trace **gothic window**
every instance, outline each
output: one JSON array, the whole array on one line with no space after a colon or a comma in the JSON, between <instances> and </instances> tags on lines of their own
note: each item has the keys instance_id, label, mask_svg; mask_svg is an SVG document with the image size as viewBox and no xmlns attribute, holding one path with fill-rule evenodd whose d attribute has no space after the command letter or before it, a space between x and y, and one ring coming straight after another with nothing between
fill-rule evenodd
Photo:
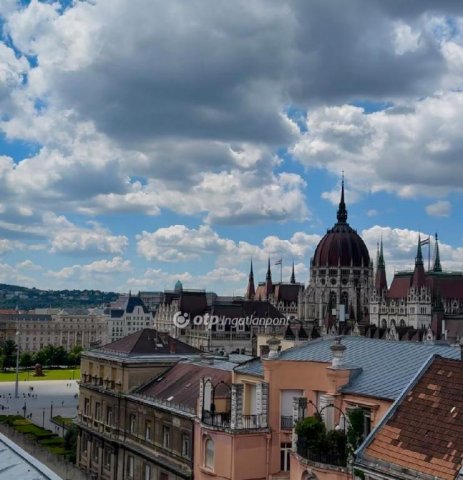
<instances>
[{"instance_id":1,"label":"gothic window","mask_svg":"<svg viewBox=\"0 0 463 480\"><path fill-rule=\"evenodd\" d=\"M342 292L341 297L341 304L345 305L346 310L347 312L348 304L348 293L346 292Z\"/></svg>"},{"instance_id":2,"label":"gothic window","mask_svg":"<svg viewBox=\"0 0 463 480\"><path fill-rule=\"evenodd\" d=\"M330 303L332 308L335 308L337 304L337 297L336 292L332 291L330 293Z\"/></svg>"},{"instance_id":3,"label":"gothic window","mask_svg":"<svg viewBox=\"0 0 463 480\"><path fill-rule=\"evenodd\" d=\"M406 326L405 321L406 320L402 319L400 321L400 327L404 327Z\"/></svg>"},{"instance_id":4,"label":"gothic window","mask_svg":"<svg viewBox=\"0 0 463 480\"><path fill-rule=\"evenodd\" d=\"M386 319L382 319L381 324L381 328L385 328L387 327L387 323Z\"/></svg>"}]
</instances>

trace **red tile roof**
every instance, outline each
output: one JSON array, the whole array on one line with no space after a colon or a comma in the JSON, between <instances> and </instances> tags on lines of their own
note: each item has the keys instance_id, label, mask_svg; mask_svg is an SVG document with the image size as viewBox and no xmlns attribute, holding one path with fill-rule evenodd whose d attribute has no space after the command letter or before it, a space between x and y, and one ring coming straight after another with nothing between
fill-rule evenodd
<instances>
[{"instance_id":1,"label":"red tile roof","mask_svg":"<svg viewBox=\"0 0 463 480\"><path fill-rule=\"evenodd\" d=\"M209 377L214 385L224 382L231 386L231 371L224 370L216 368L212 365L185 363L178 363L164 374L138 390L137 393L167 401L190 408L196 408L197 401L199 396L199 387L201 378ZM229 394L229 388L218 388L216 392L217 397L223 395Z\"/></svg>"},{"instance_id":2,"label":"red tile roof","mask_svg":"<svg viewBox=\"0 0 463 480\"><path fill-rule=\"evenodd\" d=\"M152 355L157 354L161 355L170 354L176 355L181 354L201 354L200 350L176 339L163 332L158 332L154 329L146 328L115 341L100 348L100 350L108 352L114 352L119 354L136 355Z\"/></svg>"},{"instance_id":3,"label":"red tile roof","mask_svg":"<svg viewBox=\"0 0 463 480\"><path fill-rule=\"evenodd\" d=\"M385 463L388 469L392 466L399 471L409 469L414 473L432 475L437 479L454 480L462 467L463 461L463 361L436 357L418 381L406 394L390 418L375 434L373 439L364 452L364 457L378 466Z\"/></svg>"}]
</instances>

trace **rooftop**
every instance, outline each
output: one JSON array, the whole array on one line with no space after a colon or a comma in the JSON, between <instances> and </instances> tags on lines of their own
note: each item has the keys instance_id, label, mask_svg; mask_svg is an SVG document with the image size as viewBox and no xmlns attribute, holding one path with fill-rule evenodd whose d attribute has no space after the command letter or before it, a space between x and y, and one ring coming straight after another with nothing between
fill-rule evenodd
<instances>
[{"instance_id":1,"label":"rooftop","mask_svg":"<svg viewBox=\"0 0 463 480\"><path fill-rule=\"evenodd\" d=\"M47 467L25 451L7 437L0 433L0 479L41 480L63 480L56 474Z\"/></svg>"},{"instance_id":2,"label":"rooftop","mask_svg":"<svg viewBox=\"0 0 463 480\"><path fill-rule=\"evenodd\" d=\"M199 397L200 379L209 377L214 385L223 382L231 385L231 371L234 365L228 362L220 362L209 365L204 363L181 362L176 364L169 370L143 386L136 391L134 395L140 395L152 398L163 402L167 405L171 404L180 409L184 409L188 411L192 411L196 408L196 404Z\"/></svg>"},{"instance_id":3,"label":"rooftop","mask_svg":"<svg viewBox=\"0 0 463 480\"><path fill-rule=\"evenodd\" d=\"M352 393L384 399L395 400L431 355L438 354L449 358L460 359L460 349L446 345L437 345L414 342L403 342L373 339L357 336L342 336L342 343L347 347L345 353L343 362L347 365L358 367L362 369L343 390L346 393ZM332 357L331 346L335 337L323 337L286 350L281 352L277 360L264 360L267 361L290 361L331 363ZM236 372L253 375L263 376L262 360L254 360L235 368Z\"/></svg>"},{"instance_id":4,"label":"rooftop","mask_svg":"<svg viewBox=\"0 0 463 480\"><path fill-rule=\"evenodd\" d=\"M99 352L114 353L119 355L134 356L181 354L186 355L190 354L197 355L201 353L201 351L181 341L170 336L166 333L149 328L146 328L103 346L95 351Z\"/></svg>"},{"instance_id":5,"label":"rooftop","mask_svg":"<svg viewBox=\"0 0 463 480\"><path fill-rule=\"evenodd\" d=\"M415 380L391 408L383 420L367 439L359 451L359 459L361 463L373 463L375 469L382 471L386 467L389 474L393 469L405 473L415 478L425 478L424 475L437 479L454 480L462 469L463 457L463 368L462 361L435 357L422 370ZM426 422L422 421L425 413Z\"/></svg>"}]
</instances>

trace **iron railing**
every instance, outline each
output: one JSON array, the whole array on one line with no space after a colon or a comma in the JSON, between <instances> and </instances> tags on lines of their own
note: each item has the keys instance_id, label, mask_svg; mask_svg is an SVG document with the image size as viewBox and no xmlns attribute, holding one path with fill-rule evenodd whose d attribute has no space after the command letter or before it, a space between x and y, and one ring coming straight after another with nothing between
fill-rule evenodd
<instances>
[{"instance_id":1,"label":"iron railing","mask_svg":"<svg viewBox=\"0 0 463 480\"><path fill-rule=\"evenodd\" d=\"M328 465L342 467L346 467L347 463L347 453L346 449L331 450L310 448L306 441L299 439L297 443L297 453L302 457L310 461Z\"/></svg>"},{"instance_id":2,"label":"iron railing","mask_svg":"<svg viewBox=\"0 0 463 480\"><path fill-rule=\"evenodd\" d=\"M293 416L281 416L281 418L280 425L282 430L292 430L294 422L293 420Z\"/></svg>"},{"instance_id":3,"label":"iron railing","mask_svg":"<svg viewBox=\"0 0 463 480\"><path fill-rule=\"evenodd\" d=\"M215 413L208 411L204 411L202 417L202 421L204 424L219 427L223 427L230 428L230 412Z\"/></svg>"}]
</instances>

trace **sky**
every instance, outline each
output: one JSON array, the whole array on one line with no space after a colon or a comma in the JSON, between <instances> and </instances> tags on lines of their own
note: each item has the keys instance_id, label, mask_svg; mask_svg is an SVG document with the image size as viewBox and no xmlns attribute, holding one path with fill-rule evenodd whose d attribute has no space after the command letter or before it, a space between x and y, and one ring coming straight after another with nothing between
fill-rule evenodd
<instances>
[{"instance_id":1,"label":"sky","mask_svg":"<svg viewBox=\"0 0 463 480\"><path fill-rule=\"evenodd\" d=\"M365 241L373 258L382 237L389 282L394 271L413 266L418 236L439 235L443 268L463 271L462 183L463 179L463 3L459 0L349 0L252 0L146 0L30 1L0 0L0 282L47 289L86 288L123 292L171 289L179 278L186 288L203 288L223 294L241 295L245 291L251 257L257 281L264 279L267 261L283 260L282 278L288 281L293 260L298 281L308 283L310 259L319 240L334 223L343 170L349 221ZM273 266L273 278L279 280L281 267Z\"/></svg>"}]
</instances>

